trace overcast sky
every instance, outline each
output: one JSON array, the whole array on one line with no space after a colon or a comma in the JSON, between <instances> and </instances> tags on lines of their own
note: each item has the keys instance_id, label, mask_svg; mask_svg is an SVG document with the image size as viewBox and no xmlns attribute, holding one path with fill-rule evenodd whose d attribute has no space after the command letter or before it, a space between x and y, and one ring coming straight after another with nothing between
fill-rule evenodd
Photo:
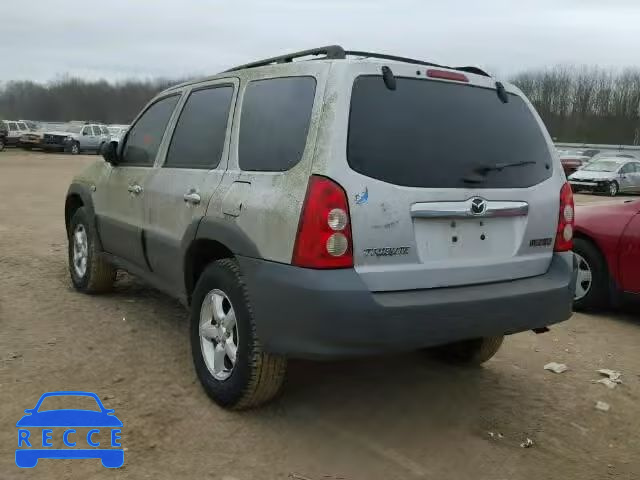
<instances>
[{"instance_id":1,"label":"overcast sky","mask_svg":"<svg viewBox=\"0 0 640 480\"><path fill-rule=\"evenodd\" d=\"M526 69L562 64L584 64L617 67L640 66L640 0L533 0L526 2L515 0L342 0L244 0L227 1L199 0L29 0L24 2L4 0L0 13L0 59L0 81L23 79L46 81L64 75L114 80L163 76L173 78L215 73L234 65L265 57L316 46L338 43L346 48L394 53L451 65L476 64L504 77Z\"/></svg>"}]
</instances>

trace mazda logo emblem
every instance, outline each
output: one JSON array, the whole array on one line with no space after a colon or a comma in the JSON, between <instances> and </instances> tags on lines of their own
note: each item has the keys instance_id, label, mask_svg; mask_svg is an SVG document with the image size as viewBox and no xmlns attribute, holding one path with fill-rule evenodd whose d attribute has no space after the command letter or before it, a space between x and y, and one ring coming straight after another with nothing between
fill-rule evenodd
<instances>
[{"instance_id":1,"label":"mazda logo emblem","mask_svg":"<svg viewBox=\"0 0 640 480\"><path fill-rule=\"evenodd\" d=\"M485 214L487 207L487 203L484 199L480 198L473 198L471 201L470 213L473 215L481 215Z\"/></svg>"}]
</instances>

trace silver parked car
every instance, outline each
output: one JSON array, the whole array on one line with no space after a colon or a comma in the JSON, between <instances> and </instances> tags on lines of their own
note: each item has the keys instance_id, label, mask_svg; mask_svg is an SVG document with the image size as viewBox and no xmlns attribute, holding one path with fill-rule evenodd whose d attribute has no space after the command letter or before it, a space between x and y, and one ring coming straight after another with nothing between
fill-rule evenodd
<instances>
[{"instance_id":1,"label":"silver parked car","mask_svg":"<svg viewBox=\"0 0 640 480\"><path fill-rule=\"evenodd\" d=\"M568 177L574 192L585 191L606 193L611 196L616 196L619 192L632 193L640 193L640 161L630 159L623 157L613 157L609 158L602 158L590 163Z\"/></svg>"},{"instance_id":2,"label":"silver parked car","mask_svg":"<svg viewBox=\"0 0 640 480\"><path fill-rule=\"evenodd\" d=\"M107 128L109 132L111 141L118 142L121 140L126 131L130 127L127 125L108 125Z\"/></svg>"},{"instance_id":3,"label":"silver parked car","mask_svg":"<svg viewBox=\"0 0 640 480\"><path fill-rule=\"evenodd\" d=\"M111 143L104 149L105 162L96 163L74 178L66 198L65 219L69 242L69 270L74 287L81 292L107 291L112 287L117 269L126 269L190 306L192 355L197 374L208 395L228 408L246 408L266 402L281 390L288 358L332 358L426 349L451 361L481 364L497 352L505 335L533 329L538 332L570 317L575 279L573 248L573 198L549 135L530 103L515 86L499 82L476 67L452 68L382 54L346 51L335 45L260 61L165 90L147 105L118 144ZM321 56L313 62L303 57Z\"/></svg>"},{"instance_id":4,"label":"silver parked car","mask_svg":"<svg viewBox=\"0 0 640 480\"><path fill-rule=\"evenodd\" d=\"M65 151L75 155L84 152L92 152L96 153L101 151L103 145L111 141L111 136L106 126L101 124L94 124L75 122L71 122L62 128L54 131L45 131L42 135L42 139L41 148L48 151Z\"/></svg>"}]
</instances>

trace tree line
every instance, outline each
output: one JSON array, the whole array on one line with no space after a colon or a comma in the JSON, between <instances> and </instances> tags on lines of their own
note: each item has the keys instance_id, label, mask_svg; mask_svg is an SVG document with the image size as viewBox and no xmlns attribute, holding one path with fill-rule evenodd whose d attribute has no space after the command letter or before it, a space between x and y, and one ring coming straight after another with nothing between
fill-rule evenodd
<instances>
[{"instance_id":1,"label":"tree line","mask_svg":"<svg viewBox=\"0 0 640 480\"><path fill-rule=\"evenodd\" d=\"M117 83L111 83L104 80L90 81L74 78L63 78L46 84L42 84L29 81L17 81L9 82L0 87L0 118L58 122L77 120L95 121L110 124L129 124L144 105L155 95L166 88L180 82L165 79L145 80L133 80Z\"/></svg>"},{"instance_id":2,"label":"tree line","mask_svg":"<svg viewBox=\"0 0 640 480\"><path fill-rule=\"evenodd\" d=\"M512 80L530 99L538 111L551 134L557 141L617 144L640 144L640 69L630 69L614 72L595 67L573 67L559 66L551 69L528 71L515 76ZM133 80L117 83L94 81L66 77L46 84L24 81L8 82L0 87L0 118L23 119L49 121L90 120L108 123L129 123L146 103L158 92L180 81L167 79L145 80Z\"/></svg>"},{"instance_id":3,"label":"tree line","mask_svg":"<svg viewBox=\"0 0 640 480\"><path fill-rule=\"evenodd\" d=\"M558 67L547 70L526 72L518 75L512 80L528 97L536 108L552 136L559 141L613 144L640 144L640 69L629 69L618 72L612 72L596 67Z\"/></svg>"}]
</instances>

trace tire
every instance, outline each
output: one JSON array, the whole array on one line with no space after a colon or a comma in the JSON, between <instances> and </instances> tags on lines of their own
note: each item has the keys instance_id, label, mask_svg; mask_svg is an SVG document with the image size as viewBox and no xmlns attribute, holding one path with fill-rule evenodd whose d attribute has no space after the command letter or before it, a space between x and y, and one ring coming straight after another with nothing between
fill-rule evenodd
<instances>
[{"instance_id":1,"label":"tire","mask_svg":"<svg viewBox=\"0 0 640 480\"><path fill-rule=\"evenodd\" d=\"M5 147L5 143L4 139L1 139L0 137L0 151L3 151Z\"/></svg>"},{"instance_id":2,"label":"tire","mask_svg":"<svg viewBox=\"0 0 640 480\"><path fill-rule=\"evenodd\" d=\"M70 147L69 151L72 155L76 155L80 154L80 144L77 142L73 142Z\"/></svg>"},{"instance_id":3,"label":"tire","mask_svg":"<svg viewBox=\"0 0 640 480\"><path fill-rule=\"evenodd\" d=\"M90 219L85 207L80 207L74 214L71 219L68 232L68 262L71 279L75 288L84 293L104 293L112 290L117 271L115 267L102 258L101 254L96 245L96 235L94 226ZM83 269L78 259L80 242L76 243L76 235L84 235L86 240L82 249L86 259Z\"/></svg>"},{"instance_id":4,"label":"tire","mask_svg":"<svg viewBox=\"0 0 640 480\"><path fill-rule=\"evenodd\" d=\"M576 284L576 291L574 297L574 310L592 310L606 307L609 303L609 275L606 262L599 250L592 242L583 238L575 238L573 250L578 264L578 278ZM587 283L589 277L586 272L590 272L590 284ZM585 292L579 290L580 285Z\"/></svg>"},{"instance_id":5,"label":"tire","mask_svg":"<svg viewBox=\"0 0 640 480\"><path fill-rule=\"evenodd\" d=\"M607 184L607 195L613 197L615 197L619 192L619 186L617 182L616 181L612 181Z\"/></svg>"},{"instance_id":6,"label":"tire","mask_svg":"<svg viewBox=\"0 0 640 480\"><path fill-rule=\"evenodd\" d=\"M204 389L211 399L221 406L230 409L239 410L257 407L270 401L280 392L285 378L287 361L284 357L269 354L263 351L257 339L253 313L247 289L236 261L231 259L223 259L210 264L201 275L196 285L192 299L191 310L191 339L192 355L197 375ZM216 322L212 298L218 299L221 313L226 313L222 321ZM215 325L224 325L230 317L231 309L235 312L235 324L228 323L226 333ZM217 333L201 335L201 323ZM231 363L231 358L224 352L235 347L235 363ZM219 352L218 360L217 361L214 352ZM216 361L222 362L213 366Z\"/></svg>"},{"instance_id":7,"label":"tire","mask_svg":"<svg viewBox=\"0 0 640 480\"><path fill-rule=\"evenodd\" d=\"M448 363L463 365L477 366L489 360L497 353L503 342L505 336L495 336L462 341L433 348L428 350L433 356Z\"/></svg>"}]
</instances>

